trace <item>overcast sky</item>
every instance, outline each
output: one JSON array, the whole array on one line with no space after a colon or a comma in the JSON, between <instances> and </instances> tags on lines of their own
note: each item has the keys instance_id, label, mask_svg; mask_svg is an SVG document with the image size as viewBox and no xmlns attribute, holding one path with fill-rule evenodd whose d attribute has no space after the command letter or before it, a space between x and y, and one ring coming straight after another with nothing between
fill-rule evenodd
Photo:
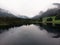
<instances>
[{"instance_id":1,"label":"overcast sky","mask_svg":"<svg viewBox=\"0 0 60 45\"><path fill-rule=\"evenodd\" d=\"M38 14L40 11L44 11L48 9L48 8L55 7L51 5L53 4L51 3L60 3L60 0L0 0L0 8L6 9L15 14L28 16L31 17L32 17Z\"/></svg>"}]
</instances>

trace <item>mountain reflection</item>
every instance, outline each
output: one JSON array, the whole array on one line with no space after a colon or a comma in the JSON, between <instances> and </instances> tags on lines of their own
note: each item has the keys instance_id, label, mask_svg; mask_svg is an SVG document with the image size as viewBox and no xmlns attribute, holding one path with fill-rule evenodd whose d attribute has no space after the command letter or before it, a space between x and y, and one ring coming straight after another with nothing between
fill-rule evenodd
<instances>
[{"instance_id":1,"label":"mountain reflection","mask_svg":"<svg viewBox=\"0 0 60 45\"><path fill-rule=\"evenodd\" d=\"M18 27L11 27L7 29L2 29L2 30L6 30L6 31L3 31L2 33L0 33L0 45L59 45L60 44L60 38L55 38L58 37L59 34L59 31L53 30L53 28L47 26L42 26L40 25L40 26L32 24L31 25L23 25ZM50 37L53 36L54 38ZM53 35L52 35L53 32ZM49 29L50 28L50 30ZM7 31L7 30L9 30ZM50 30L51 30L51 31ZM55 34L56 34L56 35ZM51 36L50 36L51 35ZM54 35L55 35L55 36Z\"/></svg>"},{"instance_id":2,"label":"mountain reflection","mask_svg":"<svg viewBox=\"0 0 60 45\"><path fill-rule=\"evenodd\" d=\"M23 25L19 25L13 26L15 25L11 25L9 26L0 26L0 33L4 33L2 32L7 31L11 28L19 27Z\"/></svg>"},{"instance_id":3,"label":"mountain reflection","mask_svg":"<svg viewBox=\"0 0 60 45\"><path fill-rule=\"evenodd\" d=\"M42 25L44 24L40 25L40 28L44 29L43 28L47 31L47 32L55 34L55 35L51 37L56 38L60 38L60 26L58 25L53 26L51 25Z\"/></svg>"}]
</instances>

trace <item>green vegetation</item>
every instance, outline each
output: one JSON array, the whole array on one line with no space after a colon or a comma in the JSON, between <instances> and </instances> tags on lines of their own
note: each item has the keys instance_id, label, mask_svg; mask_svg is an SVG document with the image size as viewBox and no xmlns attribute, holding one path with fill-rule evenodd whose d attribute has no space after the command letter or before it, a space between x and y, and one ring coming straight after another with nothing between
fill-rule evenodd
<instances>
[{"instance_id":1,"label":"green vegetation","mask_svg":"<svg viewBox=\"0 0 60 45\"><path fill-rule=\"evenodd\" d=\"M45 24L50 23L54 24L52 25L59 24L60 24L60 15L59 17L55 16L49 16L47 17L43 17L41 23Z\"/></svg>"},{"instance_id":2,"label":"green vegetation","mask_svg":"<svg viewBox=\"0 0 60 45\"><path fill-rule=\"evenodd\" d=\"M4 17L6 18L0 18L0 25L15 25L22 24L26 23L25 19L15 18L10 18Z\"/></svg>"}]
</instances>

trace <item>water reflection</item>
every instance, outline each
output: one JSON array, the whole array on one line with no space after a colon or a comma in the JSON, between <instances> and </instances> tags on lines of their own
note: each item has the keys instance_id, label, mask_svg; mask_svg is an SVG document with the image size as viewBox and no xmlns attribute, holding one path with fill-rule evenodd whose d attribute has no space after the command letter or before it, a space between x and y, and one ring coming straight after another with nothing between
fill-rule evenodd
<instances>
[{"instance_id":1,"label":"water reflection","mask_svg":"<svg viewBox=\"0 0 60 45\"><path fill-rule=\"evenodd\" d=\"M43 28L50 33L51 33L55 34L51 37L56 38L60 38L60 26L58 25L54 26L50 25L41 25L39 26Z\"/></svg>"},{"instance_id":2,"label":"water reflection","mask_svg":"<svg viewBox=\"0 0 60 45\"><path fill-rule=\"evenodd\" d=\"M4 33L2 32L7 31L11 28L13 28L18 27L23 25L14 25L16 26L12 25L8 25L10 26L0 26L0 33Z\"/></svg>"},{"instance_id":3,"label":"water reflection","mask_svg":"<svg viewBox=\"0 0 60 45\"><path fill-rule=\"evenodd\" d=\"M48 31L44 29L43 30L40 26L31 24L32 25L25 25L18 27L16 27L8 29L8 31L6 31L0 34L0 45L60 45L60 38L53 38L50 36Z\"/></svg>"}]
</instances>

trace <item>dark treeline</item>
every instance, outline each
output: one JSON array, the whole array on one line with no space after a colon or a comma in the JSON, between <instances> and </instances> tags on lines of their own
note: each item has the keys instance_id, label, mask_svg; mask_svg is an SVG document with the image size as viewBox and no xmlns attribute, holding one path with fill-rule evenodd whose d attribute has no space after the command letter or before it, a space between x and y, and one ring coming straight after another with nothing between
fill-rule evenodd
<instances>
[{"instance_id":1,"label":"dark treeline","mask_svg":"<svg viewBox=\"0 0 60 45\"><path fill-rule=\"evenodd\" d=\"M4 18L0 18L0 25L17 25L22 24L26 24L31 22L31 19L26 19L18 18L14 18L2 17Z\"/></svg>"}]
</instances>

